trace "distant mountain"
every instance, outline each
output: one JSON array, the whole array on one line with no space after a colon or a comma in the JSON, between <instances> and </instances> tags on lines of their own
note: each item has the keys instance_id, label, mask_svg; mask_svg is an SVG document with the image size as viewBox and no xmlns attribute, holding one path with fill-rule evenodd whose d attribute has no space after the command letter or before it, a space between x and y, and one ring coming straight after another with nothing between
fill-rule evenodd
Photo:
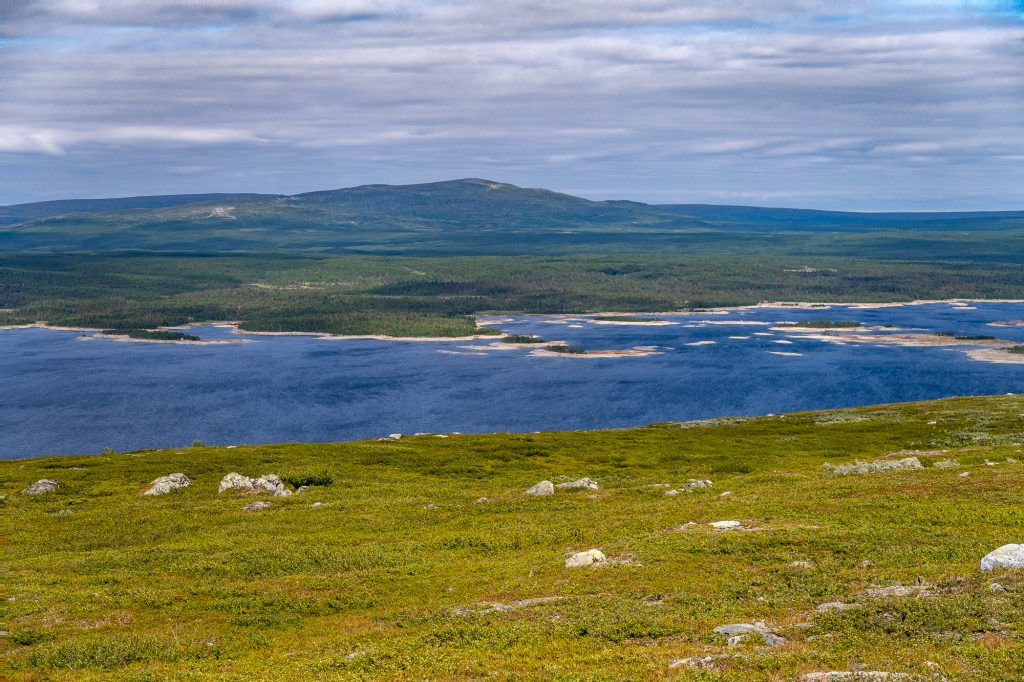
<instances>
[{"instance_id":1,"label":"distant mountain","mask_svg":"<svg viewBox=\"0 0 1024 682\"><path fill-rule=\"evenodd\" d=\"M0 207L0 251L108 252L115 251L178 252L290 252L434 254L584 253L614 251L653 251L735 237L740 233L848 232L898 230L1024 230L1024 211L983 213L851 213L810 210L706 205L652 205L629 201L595 201L555 192L472 178L406 186L374 185L293 195L211 194L58 201Z\"/></svg>"},{"instance_id":2,"label":"distant mountain","mask_svg":"<svg viewBox=\"0 0 1024 682\"><path fill-rule=\"evenodd\" d=\"M34 219L66 214L150 208L158 208L209 201L227 201L243 198L262 196L255 194L225 194L199 194L177 195L145 196L123 198L83 199L59 200L20 204L0 207L0 225L14 224Z\"/></svg>"}]
</instances>

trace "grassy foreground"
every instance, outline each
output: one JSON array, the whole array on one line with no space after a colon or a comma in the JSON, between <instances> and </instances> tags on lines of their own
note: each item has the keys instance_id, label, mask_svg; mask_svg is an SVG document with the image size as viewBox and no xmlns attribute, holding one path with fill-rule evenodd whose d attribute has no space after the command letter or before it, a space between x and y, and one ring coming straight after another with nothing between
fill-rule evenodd
<instances>
[{"instance_id":1,"label":"grassy foreground","mask_svg":"<svg viewBox=\"0 0 1024 682\"><path fill-rule=\"evenodd\" d=\"M660 679L791 680L808 671L865 669L945 676L951 680L1009 680L1024 676L1024 572L979 573L978 559L1001 544L1024 541L1022 483L1024 437L1024 397L1004 396L596 432L405 438L398 442L207 448L0 462L0 597L0 677L13 680ZM334 482L289 498L274 498L266 511L241 511L254 497L216 490L228 471L294 476L328 473ZM946 450L920 456L924 470L838 477L824 474L821 464L879 459L901 450ZM732 647L711 631L716 625L763 620L788 642L769 649L749 640ZM596 478L601 491L558 491L553 497L527 498L522 492L537 481ZM139 497L149 480L179 470L195 485L164 497ZM600 547L612 561L604 567L564 568L568 553ZM927 596L871 598L860 593L870 586L913 585L920 581ZM689 478L712 479L715 488L670 496L654 484L682 485ZM17 492L41 477L59 480L59 491L30 498ZM675 659L724 653L708 670L669 665ZM747 530L714 531L708 522L738 519ZM840 600L857 607L817 614L817 604ZM560 597L508 610L487 607L541 597ZM959 468L932 466L952 458Z\"/></svg>"}]
</instances>

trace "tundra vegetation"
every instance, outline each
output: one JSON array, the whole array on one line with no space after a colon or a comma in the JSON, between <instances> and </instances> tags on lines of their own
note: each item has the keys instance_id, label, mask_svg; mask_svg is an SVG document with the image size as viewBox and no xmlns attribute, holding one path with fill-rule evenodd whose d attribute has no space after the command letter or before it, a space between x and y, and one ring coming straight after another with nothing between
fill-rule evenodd
<instances>
[{"instance_id":1,"label":"tundra vegetation","mask_svg":"<svg viewBox=\"0 0 1024 682\"><path fill-rule=\"evenodd\" d=\"M965 297L1024 299L1024 266L1017 264L900 262L830 259L836 270L792 271L793 261L768 257L635 256L402 258L373 256L303 257L49 255L0 253L0 325L38 323L106 329L149 329L208 321L236 321L246 330L451 337L498 331L477 328L472 315L493 312L558 313L584 314L612 310L638 313L753 304L766 300L850 302L882 302Z\"/></svg>"},{"instance_id":2,"label":"tundra vegetation","mask_svg":"<svg viewBox=\"0 0 1024 682\"><path fill-rule=\"evenodd\" d=\"M626 430L563 433L424 436L351 443L191 448L0 462L0 592L0 677L12 680L288 680L557 679L792 680L811 672L877 670L913 675L900 679L1001 680L1024 676L1024 570L979 571L979 560L995 548L1020 541L1024 397L998 396L770 416L659 424ZM252 477L275 472L287 486L310 485L304 492L282 498L217 488L228 471ZM922 466L839 476L822 466L916 458ZM181 471L193 484L163 495L141 496L152 481ZM542 497L523 494L540 480L560 483L593 478L598 488L561 489ZM39 495L18 494L42 478L59 485ZM569 559L593 549L604 558L585 565Z\"/></svg>"}]
</instances>

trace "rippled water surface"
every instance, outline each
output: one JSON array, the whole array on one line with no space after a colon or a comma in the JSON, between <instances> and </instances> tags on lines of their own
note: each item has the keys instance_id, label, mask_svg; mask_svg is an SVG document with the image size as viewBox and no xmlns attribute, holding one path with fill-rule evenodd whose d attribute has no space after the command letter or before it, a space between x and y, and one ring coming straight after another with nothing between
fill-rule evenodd
<instances>
[{"instance_id":1,"label":"rippled water surface","mask_svg":"<svg viewBox=\"0 0 1024 682\"><path fill-rule=\"evenodd\" d=\"M751 415L964 395L1024 392L1024 366L973 361L958 349L827 343L771 328L771 322L828 319L968 334L988 334L1024 343L1024 327L989 326L992 321L1024 319L1024 303L944 304L873 308L832 307L812 310L758 308L715 314L658 315L676 324L661 326L601 325L588 318L514 316L496 324L510 334L533 334L594 350L657 346L658 354L641 357L597 358L537 357L527 349L488 349L487 342L409 342L236 334L226 327L201 326L190 332L206 339L236 339L250 342L218 345L184 345L116 342L77 332L34 328L0 330L0 457L11 457L184 446L197 439L209 444L350 440L403 432L488 432L615 427L728 415Z\"/></svg>"}]
</instances>

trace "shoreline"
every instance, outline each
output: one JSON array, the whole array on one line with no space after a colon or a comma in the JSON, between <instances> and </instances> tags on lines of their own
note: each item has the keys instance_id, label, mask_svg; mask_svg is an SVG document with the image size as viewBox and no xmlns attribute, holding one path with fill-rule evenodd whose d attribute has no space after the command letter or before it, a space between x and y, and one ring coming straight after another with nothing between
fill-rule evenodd
<instances>
[{"instance_id":1,"label":"shoreline","mask_svg":"<svg viewBox=\"0 0 1024 682\"><path fill-rule=\"evenodd\" d=\"M589 322L593 324L632 326L660 326L677 325L681 322L666 320L609 321L593 319L601 316L658 315L712 315L762 309L823 310L835 308L872 309L939 304L946 304L969 310L972 303L997 303L1024 304L1024 299L953 298L949 299L920 299L898 302L830 302L798 301L765 301L754 304L738 306L714 306L700 309L635 313L612 311L588 313L513 313L534 318L542 318L546 323L566 324L572 321ZM507 334L478 334L455 337L427 336L392 336L384 334L370 334L348 335L325 332L285 331L251 331L241 329L238 321L211 320L180 325L159 326L152 329L160 331L176 330L207 326L231 328L233 334L260 336L305 336L330 340L369 340L407 342L462 342L484 340L498 341ZM71 331L101 335L103 330L98 328L63 326L37 322L14 325L0 325L0 331L6 330L38 328L56 331ZM480 328L513 322L514 318L507 315L482 314L473 316ZM168 341L137 339L127 339L134 342L149 342L190 344L239 342L222 340L184 341ZM1017 326L1011 324L992 322L992 326ZM734 324L742 321L720 321L719 324ZM706 324L715 324L716 321L707 320ZM762 322L766 327L774 323ZM789 332L799 328L789 328Z\"/></svg>"}]
</instances>

